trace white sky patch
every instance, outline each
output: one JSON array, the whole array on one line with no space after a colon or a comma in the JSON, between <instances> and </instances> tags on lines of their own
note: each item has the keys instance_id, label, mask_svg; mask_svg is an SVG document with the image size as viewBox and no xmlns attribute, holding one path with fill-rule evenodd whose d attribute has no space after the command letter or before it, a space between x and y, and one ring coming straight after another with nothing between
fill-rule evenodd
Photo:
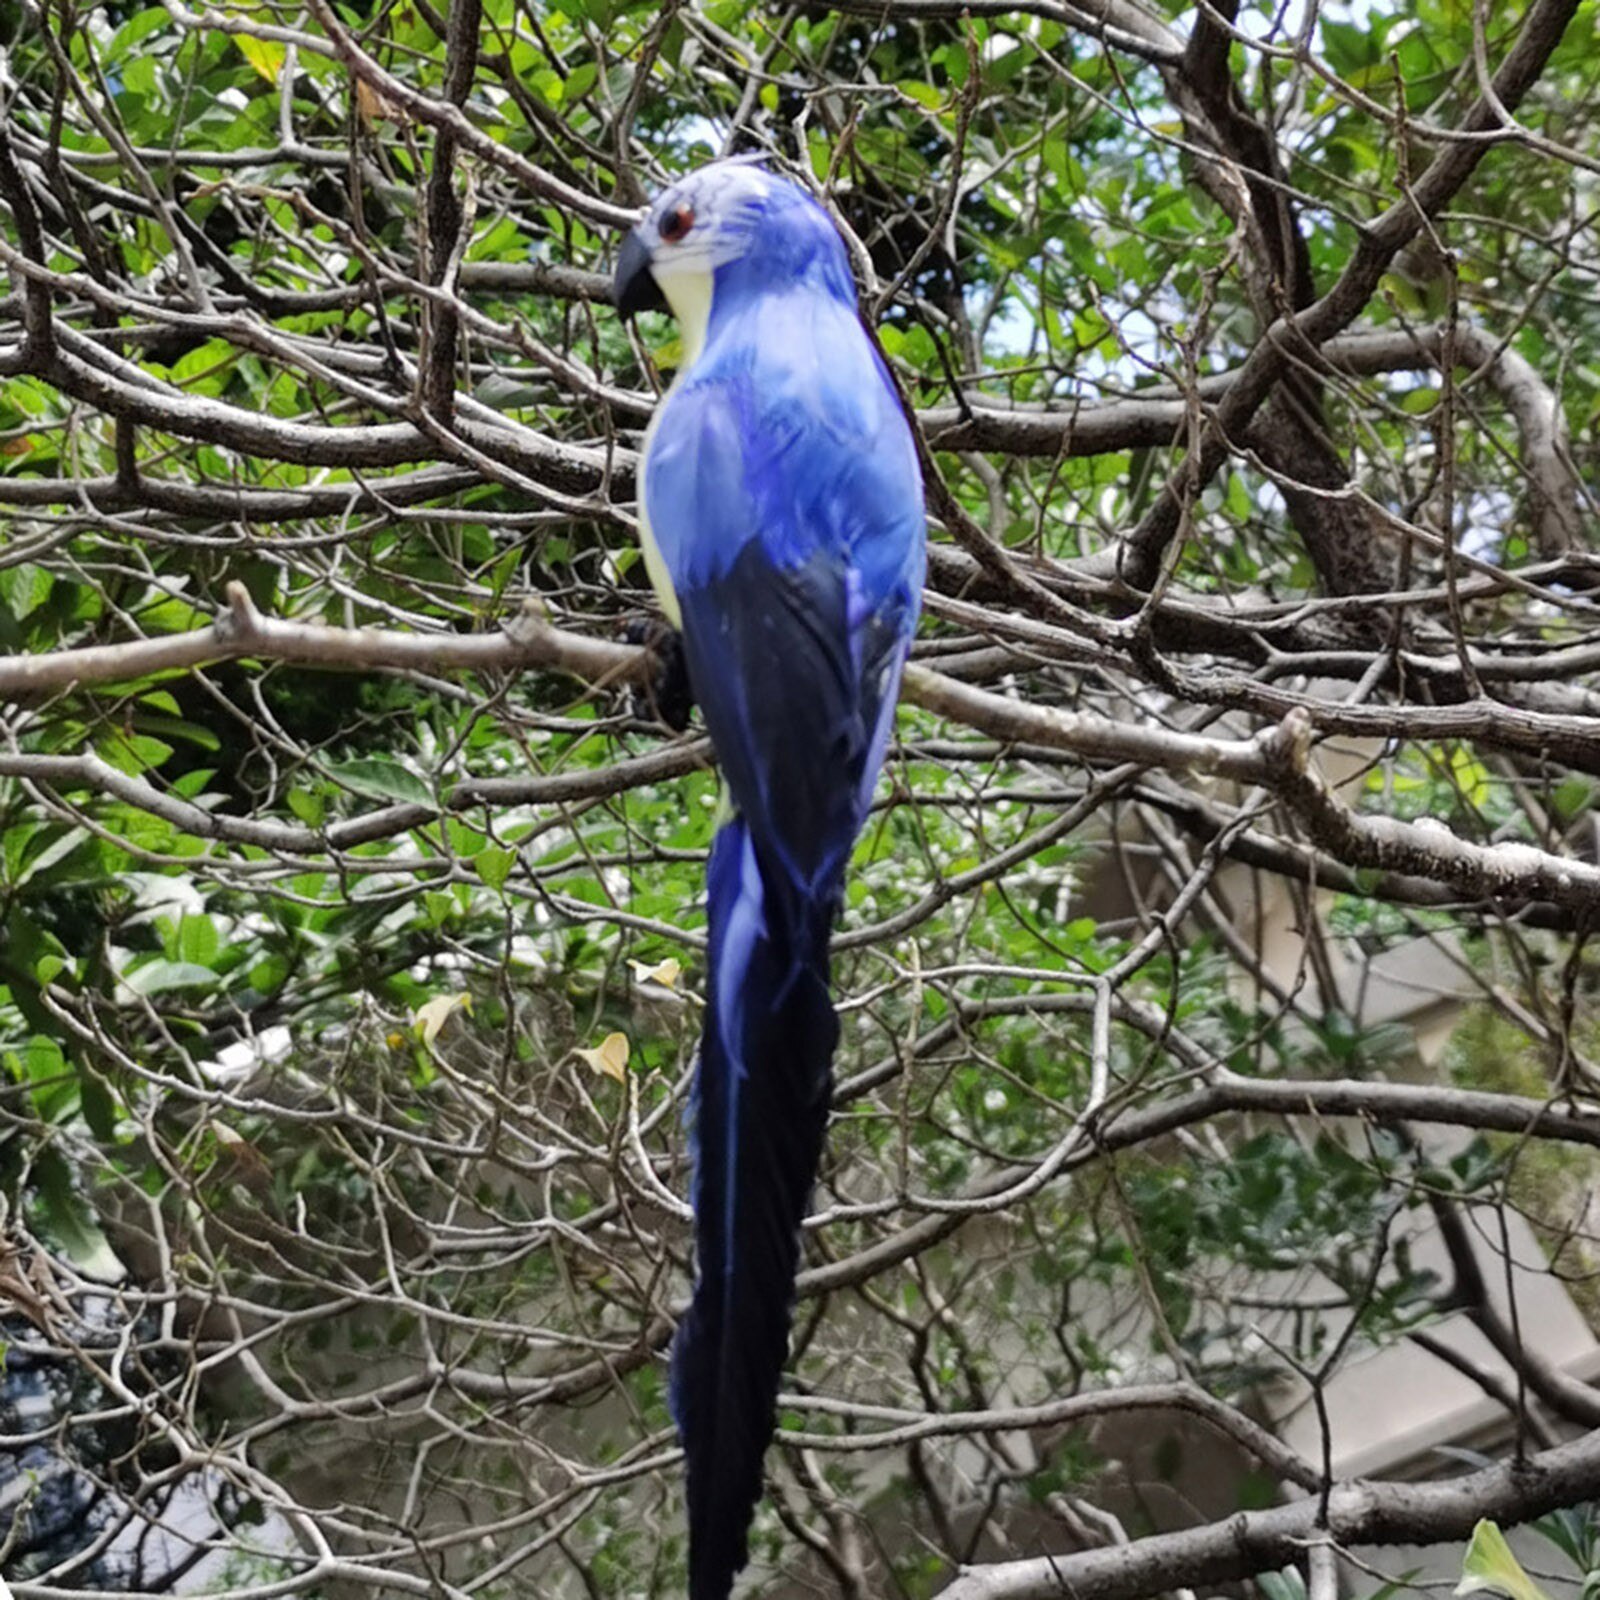
<instances>
[{"instance_id":1,"label":"white sky patch","mask_svg":"<svg viewBox=\"0 0 1600 1600\"><path fill-rule=\"evenodd\" d=\"M989 321L986 331L985 344L996 354L1009 357L1022 357L1029 351L1037 326L1037 315L1018 295L1013 293L1006 296Z\"/></svg>"},{"instance_id":2,"label":"white sky patch","mask_svg":"<svg viewBox=\"0 0 1600 1600\"><path fill-rule=\"evenodd\" d=\"M691 115L683 118L675 125L669 136L670 141L682 154L687 154L697 145L705 146L713 152L721 152L728 136L728 125L720 119L714 119L700 115Z\"/></svg>"},{"instance_id":3,"label":"white sky patch","mask_svg":"<svg viewBox=\"0 0 1600 1600\"><path fill-rule=\"evenodd\" d=\"M1307 0L1288 0L1283 4L1265 4L1256 9L1247 10L1237 19L1236 28L1248 37L1277 43L1297 39L1305 24L1308 6ZM1342 0L1342 4L1328 0L1317 5L1317 18L1361 26L1369 21L1377 8L1377 0ZM1313 33L1313 49L1321 49L1319 31Z\"/></svg>"},{"instance_id":4,"label":"white sky patch","mask_svg":"<svg viewBox=\"0 0 1600 1600\"><path fill-rule=\"evenodd\" d=\"M1511 496L1503 490L1491 489L1472 496L1465 507L1458 542L1459 550L1464 556L1498 565L1503 561L1505 532L1515 522L1515 507Z\"/></svg>"}]
</instances>

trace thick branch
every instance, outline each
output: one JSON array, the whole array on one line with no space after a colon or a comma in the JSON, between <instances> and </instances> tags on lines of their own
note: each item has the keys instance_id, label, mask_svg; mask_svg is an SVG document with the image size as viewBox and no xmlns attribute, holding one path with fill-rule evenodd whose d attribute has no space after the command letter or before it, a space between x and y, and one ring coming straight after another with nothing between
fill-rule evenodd
<instances>
[{"instance_id":1,"label":"thick branch","mask_svg":"<svg viewBox=\"0 0 1600 1600\"><path fill-rule=\"evenodd\" d=\"M455 184L456 135L450 127L442 127L436 137L427 193L427 280L432 286L450 288L466 240L462 237L464 212ZM429 303L431 343L424 356L422 400L424 409L448 424L453 414L459 322L453 303L446 300ZM476 65L482 0L452 0L446 43L444 103L459 109L466 103Z\"/></svg>"},{"instance_id":2,"label":"thick branch","mask_svg":"<svg viewBox=\"0 0 1600 1600\"><path fill-rule=\"evenodd\" d=\"M522 805L570 805L604 798L643 785L678 778L710 764L710 743L697 740L671 744L646 756L618 761L603 767L519 778L466 779L452 785L435 806L405 802L316 828L266 819L239 817L195 805L136 776L122 772L92 753L73 756L0 753L0 775L69 790L85 787L110 796L173 825L193 837L246 845L286 855L310 858L391 837L424 826L445 814Z\"/></svg>"},{"instance_id":3,"label":"thick branch","mask_svg":"<svg viewBox=\"0 0 1600 1600\"><path fill-rule=\"evenodd\" d=\"M1310 1539L1323 1531L1341 1545L1422 1544L1465 1539L1481 1517L1512 1525L1592 1497L1600 1468L1599 1430L1523 1461L1490 1468L1442 1483L1353 1482L1336 1487L1328 1497L1326 1530L1318 1527L1319 1502L1317 1496L1178 1532L1151 1536L1124 1545L966 1569L941 1594L941 1600L1059 1600L1062 1595L1092 1595L1095 1600L1137 1600L1175 1589L1204 1589L1299 1562Z\"/></svg>"},{"instance_id":4,"label":"thick branch","mask_svg":"<svg viewBox=\"0 0 1600 1600\"><path fill-rule=\"evenodd\" d=\"M264 617L255 607L242 583L228 586L229 610L208 627L169 637L69 650L49 655L0 657L0 696L34 695L92 682L123 681L223 660L256 656L304 665L358 668L505 670L532 667L556 668L596 684L624 680L637 670L641 654L635 647L609 644L550 627L532 605L498 633L470 635L421 635L387 630L343 629Z\"/></svg>"},{"instance_id":5,"label":"thick branch","mask_svg":"<svg viewBox=\"0 0 1600 1600\"><path fill-rule=\"evenodd\" d=\"M1168 481L1157 501L1128 537L1120 559L1120 572L1139 590L1153 587L1186 506L1219 469L1263 403L1296 360L1314 358L1314 351L1360 316L1394 257L1465 184L1489 146L1466 142L1447 145L1405 197L1382 214L1362 235L1352 258L1333 287L1308 309L1269 327L1228 394L1208 420L1200 446ZM1577 9L1579 0L1534 0L1517 41L1495 75L1489 92L1478 98L1462 121L1467 132L1498 126L1504 110L1514 110L1542 72Z\"/></svg>"},{"instance_id":6,"label":"thick branch","mask_svg":"<svg viewBox=\"0 0 1600 1600\"><path fill-rule=\"evenodd\" d=\"M1180 443L1190 402L1177 391L1156 390L1148 394L1065 406L1010 408L975 401L964 408L942 407L918 413L932 447L943 450L979 450L1016 456L1081 457L1140 447L1167 448ZM1545 551L1552 554L1581 546L1580 490L1563 411L1553 390L1527 361L1482 328L1462 321L1454 330L1455 362L1476 372L1500 396L1517 427L1530 491L1530 515ZM1445 325L1355 332L1327 340L1320 357L1332 371L1361 377L1438 366L1449 344ZM1237 384L1238 371L1201 378L1194 388L1201 401L1215 405ZM1344 488L1343 479L1329 487Z\"/></svg>"},{"instance_id":7,"label":"thick branch","mask_svg":"<svg viewBox=\"0 0 1600 1600\"><path fill-rule=\"evenodd\" d=\"M1472 845L1430 818L1411 823L1355 813L1329 791L1309 765L1313 713L1302 705L1292 708L1279 725L1245 740L1211 738L1040 705L981 689L914 665L904 675L903 698L909 702L1008 742L1030 743L1089 759L1199 773L1262 786L1289 803L1316 843L1344 864L1445 883L1467 899L1496 902L1548 901L1586 919L1600 904L1600 867L1523 844ZM280 621L261 616L239 583L229 588L230 611L209 627L173 637L0 659L0 695L36 695L88 682L115 681L251 655L311 665L362 668L501 670L546 666L597 684L624 682L643 667L641 651L553 628L530 610L496 634L431 636ZM1473 718L1488 715L1488 707L1467 708Z\"/></svg>"}]
</instances>

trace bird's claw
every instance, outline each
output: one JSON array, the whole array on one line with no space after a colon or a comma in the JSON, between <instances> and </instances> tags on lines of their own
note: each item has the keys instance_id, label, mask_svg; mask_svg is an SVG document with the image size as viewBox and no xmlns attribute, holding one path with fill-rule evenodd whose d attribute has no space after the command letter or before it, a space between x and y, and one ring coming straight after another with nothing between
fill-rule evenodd
<instances>
[{"instance_id":1,"label":"bird's claw","mask_svg":"<svg viewBox=\"0 0 1600 1600\"><path fill-rule=\"evenodd\" d=\"M646 649L651 658L646 677L633 689L632 706L634 714L642 719L659 721L675 732L681 732L687 727L694 704L681 632L662 621L653 617L629 621L624 630L625 641Z\"/></svg>"}]
</instances>

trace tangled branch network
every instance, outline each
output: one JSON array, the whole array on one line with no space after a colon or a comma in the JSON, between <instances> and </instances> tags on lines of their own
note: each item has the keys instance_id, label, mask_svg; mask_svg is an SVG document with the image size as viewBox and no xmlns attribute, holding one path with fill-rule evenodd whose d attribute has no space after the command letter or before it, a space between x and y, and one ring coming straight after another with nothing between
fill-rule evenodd
<instances>
[{"instance_id":1,"label":"tangled branch network","mask_svg":"<svg viewBox=\"0 0 1600 1600\"><path fill-rule=\"evenodd\" d=\"M1428 1545L1593 1498L1600 1453L1594 1346L1600 1040L1592 1017L1600 703L1595 470L1597 116L1594 6L990 0L632 6L615 0L45 7L8 14L0 97L0 1333L0 1569L19 1600L106 1593L671 1595L683 1589L681 1463L665 1400L665 1357L691 1281L685 1105L705 983L701 887L718 804L708 741L658 718L640 635L657 619L636 547L641 438L681 351L666 321L625 328L607 300L617 245L645 197L712 156L757 152L829 208L913 423L929 489L929 583L888 766L852 867L832 965L844 1031L750 1593L1143 1600L1301 1567L1314 1600L1384 1582L1384 1545ZM1397 1353L1486 1459L1465 1473L1361 1431L1354 1392Z\"/></svg>"}]
</instances>

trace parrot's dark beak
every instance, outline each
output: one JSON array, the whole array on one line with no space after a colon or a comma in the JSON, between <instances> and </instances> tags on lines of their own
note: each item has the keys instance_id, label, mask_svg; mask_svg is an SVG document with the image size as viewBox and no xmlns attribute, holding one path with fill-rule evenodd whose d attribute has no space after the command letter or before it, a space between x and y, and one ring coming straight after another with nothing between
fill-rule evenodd
<instances>
[{"instance_id":1,"label":"parrot's dark beak","mask_svg":"<svg viewBox=\"0 0 1600 1600\"><path fill-rule=\"evenodd\" d=\"M668 309L666 300L651 270L651 254L636 232L630 230L621 247L614 280L613 295L614 303L620 315L630 317L644 311Z\"/></svg>"}]
</instances>

